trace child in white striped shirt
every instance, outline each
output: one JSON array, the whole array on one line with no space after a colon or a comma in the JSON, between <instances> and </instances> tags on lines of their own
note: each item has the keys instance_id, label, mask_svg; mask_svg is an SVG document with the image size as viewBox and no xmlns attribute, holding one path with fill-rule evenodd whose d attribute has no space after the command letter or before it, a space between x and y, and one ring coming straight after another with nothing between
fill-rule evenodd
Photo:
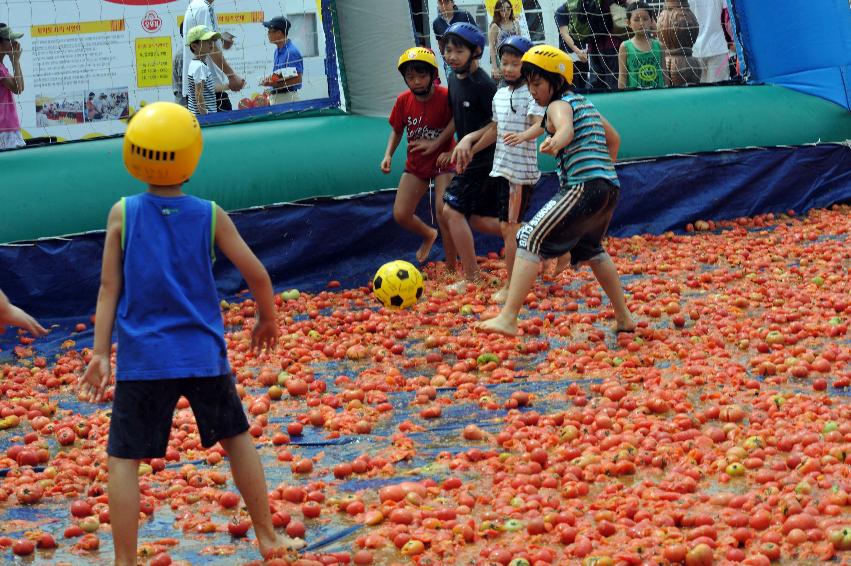
<instances>
[{"instance_id":1,"label":"child in white striped shirt","mask_svg":"<svg viewBox=\"0 0 851 566\"><path fill-rule=\"evenodd\" d=\"M530 39L515 35L507 38L499 45L498 54L500 59L503 79L506 85L499 89L493 99L493 122L484 128L470 134L459 144L468 143L472 146L483 147L495 142L496 144L491 177L499 179L498 190L500 228L504 243L507 278L501 288L491 297L494 302L502 303L506 300L517 248L516 237L524 214L527 210L532 190L540 175L537 160L536 140L544 131L540 124L546 110L535 103L521 74L521 59L524 53L533 46Z\"/></svg>"},{"instance_id":2,"label":"child in white striped shirt","mask_svg":"<svg viewBox=\"0 0 851 566\"><path fill-rule=\"evenodd\" d=\"M188 82L188 93L187 100L188 108L195 116L216 113L217 109L213 72L206 64L206 57L216 49L213 42L221 38L220 34L203 25L192 27L186 34L186 43L189 47L194 57L189 66L187 78Z\"/></svg>"}]
</instances>

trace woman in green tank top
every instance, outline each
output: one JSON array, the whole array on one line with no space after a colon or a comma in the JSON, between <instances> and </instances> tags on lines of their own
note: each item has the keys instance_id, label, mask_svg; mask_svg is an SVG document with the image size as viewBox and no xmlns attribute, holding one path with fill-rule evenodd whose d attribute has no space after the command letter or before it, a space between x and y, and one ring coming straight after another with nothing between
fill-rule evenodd
<instances>
[{"instance_id":1,"label":"woman in green tank top","mask_svg":"<svg viewBox=\"0 0 851 566\"><path fill-rule=\"evenodd\" d=\"M637 89L660 88L666 86L666 79L663 72L664 66L664 52L659 41L651 36L655 28L655 21L653 17L651 8L642 0L629 5L627 9L627 18L628 24L633 33L633 37L621 44L619 52L619 72L618 85L619 89Z\"/></svg>"}]
</instances>

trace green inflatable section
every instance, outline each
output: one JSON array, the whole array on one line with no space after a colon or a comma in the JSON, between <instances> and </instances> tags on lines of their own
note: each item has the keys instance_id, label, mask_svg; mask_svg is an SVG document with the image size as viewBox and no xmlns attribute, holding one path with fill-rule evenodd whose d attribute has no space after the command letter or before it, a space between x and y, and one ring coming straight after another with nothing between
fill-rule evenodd
<instances>
[{"instance_id":1,"label":"green inflatable section","mask_svg":"<svg viewBox=\"0 0 851 566\"><path fill-rule=\"evenodd\" d=\"M393 173L385 176L378 169L390 128L385 120L329 111L281 119L208 127L204 129L205 150L198 171L186 188L187 192L216 201L227 210L298 200L311 197L348 195L396 186L405 161L405 144L396 151ZM621 160L757 146L798 145L820 141L840 141L851 138L851 115L837 105L778 87L751 86L679 89L594 95L593 100L622 136ZM113 138L0 153L0 167L4 180L0 243L70 234L104 228L109 207L122 196L145 190L142 184L127 175L121 160L122 138ZM555 162L545 155L540 164L543 170L551 170Z\"/></svg>"}]
</instances>

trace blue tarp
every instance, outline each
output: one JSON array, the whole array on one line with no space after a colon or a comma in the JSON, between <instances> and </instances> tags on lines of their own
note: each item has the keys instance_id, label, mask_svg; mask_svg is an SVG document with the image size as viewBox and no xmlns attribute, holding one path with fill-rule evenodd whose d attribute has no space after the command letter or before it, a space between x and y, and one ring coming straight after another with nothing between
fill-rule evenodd
<instances>
[{"instance_id":1,"label":"blue tarp","mask_svg":"<svg viewBox=\"0 0 851 566\"><path fill-rule=\"evenodd\" d=\"M774 0L770 2L746 0L730 0L737 36L745 56L750 82L777 84L829 100L851 110L851 8L846 0L822 0L807 2L799 0Z\"/></svg>"},{"instance_id":2,"label":"blue tarp","mask_svg":"<svg viewBox=\"0 0 851 566\"><path fill-rule=\"evenodd\" d=\"M767 212L800 211L851 200L851 149L838 143L813 146L733 151L674 157L619 164L618 170L622 185L621 198L609 233L618 236L679 230L694 219L721 220ZM327 199L240 211L231 214L241 234L264 263L277 287L319 291L331 280L339 280L345 288L367 285L376 268L386 261L400 258L412 261L418 243L416 237L400 229L392 219L393 190L345 198ZM19 305L37 316L61 317L86 316L94 311L99 281L103 235L102 231L66 238L0 246L0 287ZM246 285L231 264L220 253L215 273L222 296L232 296ZM555 177L547 174L537 186L529 213L533 213L558 189ZM502 242L496 238L479 238L478 252L498 250ZM425 198L418 212L431 224L435 222ZM443 259L439 245L433 250L431 259Z\"/></svg>"}]
</instances>

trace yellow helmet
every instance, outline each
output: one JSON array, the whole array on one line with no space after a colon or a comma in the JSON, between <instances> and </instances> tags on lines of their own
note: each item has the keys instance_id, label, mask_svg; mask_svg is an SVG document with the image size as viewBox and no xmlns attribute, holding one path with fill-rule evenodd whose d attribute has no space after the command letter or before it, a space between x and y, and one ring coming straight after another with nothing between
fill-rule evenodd
<instances>
[{"instance_id":1,"label":"yellow helmet","mask_svg":"<svg viewBox=\"0 0 851 566\"><path fill-rule=\"evenodd\" d=\"M568 84L572 84L573 74L573 62L568 54L554 47L547 45L538 45L528 50L523 56L521 62L533 64L545 71L562 76Z\"/></svg>"},{"instance_id":2,"label":"yellow helmet","mask_svg":"<svg viewBox=\"0 0 851 566\"><path fill-rule=\"evenodd\" d=\"M433 51L427 48L419 47L414 47L406 50L400 57L397 64L397 69L401 72L403 65L408 62L419 61L429 64L437 71L439 70L436 57Z\"/></svg>"},{"instance_id":3,"label":"yellow helmet","mask_svg":"<svg viewBox=\"0 0 851 566\"><path fill-rule=\"evenodd\" d=\"M194 115L183 106L170 102L155 102L140 109L129 122L124 138L123 155L124 164L132 176L148 184L164 186L184 183L193 175L202 154L203 143L200 126Z\"/></svg>"}]
</instances>

